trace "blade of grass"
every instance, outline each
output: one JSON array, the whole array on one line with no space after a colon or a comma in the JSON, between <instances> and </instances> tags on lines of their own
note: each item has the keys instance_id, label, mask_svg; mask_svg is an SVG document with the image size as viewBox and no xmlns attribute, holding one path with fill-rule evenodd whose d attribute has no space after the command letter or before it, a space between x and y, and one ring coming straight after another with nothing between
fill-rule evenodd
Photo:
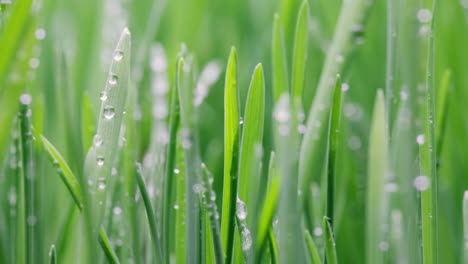
<instances>
[{"instance_id":1,"label":"blade of grass","mask_svg":"<svg viewBox=\"0 0 468 264\"><path fill-rule=\"evenodd\" d=\"M57 262L57 258L55 246L53 243L50 248L49 255L49 264L56 264Z\"/></svg>"},{"instance_id":2,"label":"blade of grass","mask_svg":"<svg viewBox=\"0 0 468 264\"><path fill-rule=\"evenodd\" d=\"M83 149L85 152L92 146L93 140L93 136L96 130L95 126L96 122L94 114L92 110L91 102L89 97L86 93L83 97L82 106L82 111L81 115L82 119L81 125L82 129L82 137Z\"/></svg>"},{"instance_id":3,"label":"blade of grass","mask_svg":"<svg viewBox=\"0 0 468 264\"><path fill-rule=\"evenodd\" d=\"M176 211L176 224L175 235L177 238L175 247L176 253L176 263L185 263L187 254L186 248L186 244L187 239L186 232L186 217L185 182L186 173L183 150L181 145L179 144L176 151L177 164L178 168L174 172L176 179L176 203L175 207Z\"/></svg>"},{"instance_id":4,"label":"blade of grass","mask_svg":"<svg viewBox=\"0 0 468 264\"><path fill-rule=\"evenodd\" d=\"M15 147L16 151L15 155L16 155L15 175L16 179L16 194L17 198L16 205L16 215L17 213L16 222L17 220L16 229L16 250L15 255L16 263L26 263L26 222L25 183L22 163L22 155L21 140L19 134L19 123L18 119L15 119L15 126L17 126L18 130L14 129L13 136L13 140Z\"/></svg>"},{"instance_id":5,"label":"blade of grass","mask_svg":"<svg viewBox=\"0 0 468 264\"><path fill-rule=\"evenodd\" d=\"M448 108L449 104L448 104L450 97L450 86L452 78L452 71L447 69L444 73L441 81L440 90L438 94L437 117L436 122L437 120L436 127L436 158L439 160L443 146L445 133L447 124L448 114Z\"/></svg>"},{"instance_id":6,"label":"blade of grass","mask_svg":"<svg viewBox=\"0 0 468 264\"><path fill-rule=\"evenodd\" d=\"M380 243L384 240L382 227L385 225L385 216L387 208L385 193L384 189L385 179L388 174L388 148L387 127L385 109L385 101L383 93L380 89L376 95L369 142L369 157L368 168L367 201L366 216L367 222L366 239L367 263L381 263L383 260L383 254L379 247Z\"/></svg>"},{"instance_id":7,"label":"blade of grass","mask_svg":"<svg viewBox=\"0 0 468 264\"><path fill-rule=\"evenodd\" d=\"M236 222L237 192L238 164L239 142L238 144L239 136L236 134L234 138L232 153L232 159L231 164L233 164L230 169L230 179L229 208L229 212L227 212L225 216L228 220L226 225L227 231L226 258L225 263L229 264L233 262L235 236ZM222 211L224 212L225 207Z\"/></svg>"},{"instance_id":8,"label":"blade of grass","mask_svg":"<svg viewBox=\"0 0 468 264\"><path fill-rule=\"evenodd\" d=\"M464 263L467 263L468 261L468 246L467 248L468 242L468 191L465 191L463 197L463 224L464 238L463 243L464 241L463 248Z\"/></svg>"},{"instance_id":9,"label":"blade of grass","mask_svg":"<svg viewBox=\"0 0 468 264\"><path fill-rule=\"evenodd\" d=\"M327 217L324 217L323 222L323 228L325 231L326 255L326 259L328 264L338 264L336 250L336 245L332 227Z\"/></svg>"},{"instance_id":10,"label":"blade of grass","mask_svg":"<svg viewBox=\"0 0 468 264\"><path fill-rule=\"evenodd\" d=\"M221 230L224 252L228 253L228 235L230 228L229 224L231 217L231 211L234 206L231 202L232 192L233 192L232 188L238 188L231 185L232 177L237 177L237 171L235 175L231 174L233 167L237 169L237 163L233 163L233 156L239 154L233 151L236 147L233 142L239 142L238 137L239 116L238 109L237 69L237 56L236 49L232 46L227 66L225 79L224 98L224 159L223 182L223 194L222 209Z\"/></svg>"},{"instance_id":11,"label":"blade of grass","mask_svg":"<svg viewBox=\"0 0 468 264\"><path fill-rule=\"evenodd\" d=\"M70 168L62 156L54 146L47 139L47 138L42 135L39 136L41 140L44 148L57 172L73 198L78 208L82 211L83 203L83 199L80 185Z\"/></svg>"},{"instance_id":12,"label":"blade of grass","mask_svg":"<svg viewBox=\"0 0 468 264\"><path fill-rule=\"evenodd\" d=\"M277 102L280 96L285 92L289 91L288 79L287 72L288 67L287 66L286 51L282 27L279 15L275 13L274 20L273 28L272 47L272 55L273 81L274 97L274 101Z\"/></svg>"},{"instance_id":13,"label":"blade of grass","mask_svg":"<svg viewBox=\"0 0 468 264\"><path fill-rule=\"evenodd\" d=\"M318 252L317 248L312 238L312 237L308 231L309 230L305 230L305 234L307 249L308 249L309 257L312 261L312 264L319 264L321 263L320 256Z\"/></svg>"},{"instance_id":14,"label":"blade of grass","mask_svg":"<svg viewBox=\"0 0 468 264\"><path fill-rule=\"evenodd\" d=\"M293 104L299 97L299 101L302 97L304 82L304 77L307 58L308 34L308 2L304 0L300 7L295 30L295 37L294 42L293 55L292 70L291 93L293 100Z\"/></svg>"},{"instance_id":15,"label":"blade of grass","mask_svg":"<svg viewBox=\"0 0 468 264\"><path fill-rule=\"evenodd\" d=\"M148 193L142 172L141 165L137 163L136 168L136 177L139 190L143 200L151 233L151 237L153 246L153 251L156 257L158 263L162 263L163 259L162 255L161 248L158 231L157 227L156 218L149 194Z\"/></svg>"},{"instance_id":16,"label":"blade of grass","mask_svg":"<svg viewBox=\"0 0 468 264\"><path fill-rule=\"evenodd\" d=\"M99 238L98 240L101 247L104 252L108 262L112 264L119 264L120 262L116 254L110 244L109 240L105 231L103 227L101 227L99 233Z\"/></svg>"},{"instance_id":17,"label":"blade of grass","mask_svg":"<svg viewBox=\"0 0 468 264\"><path fill-rule=\"evenodd\" d=\"M331 226L333 227L334 218L335 190L335 186L337 166L337 156L338 158L337 152L339 147L341 130L340 130L342 99L341 79L339 75L336 78L336 83L334 91L332 108L330 114L328 137L328 157L327 166L328 164L327 173L327 207L326 215Z\"/></svg>"},{"instance_id":18,"label":"blade of grass","mask_svg":"<svg viewBox=\"0 0 468 264\"><path fill-rule=\"evenodd\" d=\"M278 247L273 230L271 227L268 232L268 242L270 250L271 262L272 264L276 264L279 263L278 251Z\"/></svg>"}]
</instances>

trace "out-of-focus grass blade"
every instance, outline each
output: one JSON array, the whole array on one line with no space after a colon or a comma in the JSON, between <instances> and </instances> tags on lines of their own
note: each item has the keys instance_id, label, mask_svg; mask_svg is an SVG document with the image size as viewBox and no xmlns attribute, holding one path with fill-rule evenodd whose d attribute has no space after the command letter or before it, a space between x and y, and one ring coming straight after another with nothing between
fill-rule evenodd
<instances>
[{"instance_id":1,"label":"out-of-focus grass blade","mask_svg":"<svg viewBox=\"0 0 468 264\"><path fill-rule=\"evenodd\" d=\"M442 150L444 139L446 128L448 113L448 106L450 91L450 86L452 78L452 71L447 69L444 73L442 79L439 93L438 93L437 116L437 121L436 126L437 124L436 137L436 152L437 150L436 158L439 159Z\"/></svg>"},{"instance_id":2,"label":"out-of-focus grass blade","mask_svg":"<svg viewBox=\"0 0 468 264\"><path fill-rule=\"evenodd\" d=\"M105 231L103 227L101 227L99 231L99 236L98 240L101 247L104 252L108 262L112 264L118 264L120 263L118 258L116 254L112 248L110 244L109 240Z\"/></svg>"},{"instance_id":3,"label":"out-of-focus grass blade","mask_svg":"<svg viewBox=\"0 0 468 264\"><path fill-rule=\"evenodd\" d=\"M231 204L231 194L233 186L231 186L231 176L237 177L237 175L231 175L232 167L237 168L237 163L232 163L233 159L233 155L237 156L238 154L232 152L235 148L234 143L235 141L239 142L235 137L239 137L238 128L239 124L238 101L237 76L237 55L236 50L233 46L231 50L226 70L224 96L224 159L223 182L223 195L222 208L221 231L224 251L227 252L228 239L228 235L231 208L236 204Z\"/></svg>"},{"instance_id":4,"label":"out-of-focus grass blade","mask_svg":"<svg viewBox=\"0 0 468 264\"><path fill-rule=\"evenodd\" d=\"M293 99L293 104L297 99L295 98L302 98L303 87L304 83L304 76L307 58L308 34L308 6L307 1L303 1L303 2L299 10L299 14L297 19L296 26L294 45L293 54L291 90L291 94Z\"/></svg>"},{"instance_id":5,"label":"out-of-focus grass blade","mask_svg":"<svg viewBox=\"0 0 468 264\"><path fill-rule=\"evenodd\" d=\"M319 264L321 263L320 256L318 252L317 248L310 234L306 229L305 231L305 235L306 243L309 255L309 258L312 260L312 264Z\"/></svg>"},{"instance_id":6,"label":"out-of-focus grass blade","mask_svg":"<svg viewBox=\"0 0 468 264\"><path fill-rule=\"evenodd\" d=\"M20 44L24 36L24 32L30 20L30 12L33 0L25 0L23 1L15 1L14 8L7 21L0 36L0 97L3 96L5 86L4 83L11 65L14 61L17 51L21 46Z\"/></svg>"},{"instance_id":7,"label":"out-of-focus grass blade","mask_svg":"<svg viewBox=\"0 0 468 264\"><path fill-rule=\"evenodd\" d=\"M278 168L280 173L281 181L278 216L279 220L279 232L281 235L279 238L279 255L281 263L303 263L305 260L305 247L301 227L301 221L302 217L299 208L300 204L298 201L298 163L299 141L298 125L297 116L291 108L290 98L286 94L282 94L274 110L275 130L275 138L276 152L278 159Z\"/></svg>"},{"instance_id":8,"label":"out-of-focus grass blade","mask_svg":"<svg viewBox=\"0 0 468 264\"><path fill-rule=\"evenodd\" d=\"M468 243L468 191L465 191L463 197L463 228L464 232L463 249L464 259L464 263L468 263L468 247L466 246Z\"/></svg>"},{"instance_id":9,"label":"out-of-focus grass blade","mask_svg":"<svg viewBox=\"0 0 468 264\"><path fill-rule=\"evenodd\" d=\"M275 238L274 233L272 228L270 228L268 232L268 239L270 251L271 261L272 264L276 264L279 263L278 248L278 246Z\"/></svg>"},{"instance_id":10,"label":"out-of-focus grass blade","mask_svg":"<svg viewBox=\"0 0 468 264\"><path fill-rule=\"evenodd\" d=\"M142 172L141 165L137 163L136 170L136 174L137 182L144 204L151 233L151 237L153 245L153 251L155 255L158 262L162 262L163 258L159 241L159 236L157 227L156 218L150 197L148 193Z\"/></svg>"},{"instance_id":11,"label":"out-of-focus grass blade","mask_svg":"<svg viewBox=\"0 0 468 264\"><path fill-rule=\"evenodd\" d=\"M26 226L25 189L25 182L23 174L22 158L22 154L21 141L19 136L19 125L18 119L15 119L15 125L18 129L14 129L13 136L14 134L13 141L16 151L15 155L15 159L17 163L15 167L16 187L17 200L16 203L16 222L17 220L16 229L16 249L15 255L16 263L26 263L25 256L26 258Z\"/></svg>"},{"instance_id":12,"label":"out-of-focus grass blade","mask_svg":"<svg viewBox=\"0 0 468 264\"><path fill-rule=\"evenodd\" d=\"M336 251L336 245L334 236L332 228L329 221L328 221L327 217L324 217L323 222L323 228L325 232L325 239L326 255L325 253L326 259L328 264L336 264L338 263Z\"/></svg>"},{"instance_id":13,"label":"out-of-focus grass blade","mask_svg":"<svg viewBox=\"0 0 468 264\"><path fill-rule=\"evenodd\" d=\"M385 178L388 174L388 148L387 127L385 109L385 104L383 92L379 90L376 97L375 102L369 141L369 151L367 195L367 224L366 244L367 256L367 263L381 263L383 260L382 252L379 248L379 244L384 240L382 227L385 220L385 215L387 208L384 186L385 182Z\"/></svg>"},{"instance_id":14,"label":"out-of-focus grass blade","mask_svg":"<svg viewBox=\"0 0 468 264\"><path fill-rule=\"evenodd\" d=\"M55 147L49 142L45 136L41 135L41 139L44 148L49 158L53 164L56 169L56 171L59 175L69 191L73 198L77 206L81 210L83 207L83 199L80 185L70 168L64 159Z\"/></svg>"},{"instance_id":15,"label":"out-of-focus grass blade","mask_svg":"<svg viewBox=\"0 0 468 264\"><path fill-rule=\"evenodd\" d=\"M49 255L49 264L57 264L57 258L55 246L53 243L50 248Z\"/></svg>"},{"instance_id":16,"label":"out-of-focus grass blade","mask_svg":"<svg viewBox=\"0 0 468 264\"><path fill-rule=\"evenodd\" d=\"M327 165L328 163L327 174L327 207L326 215L331 226L333 226L334 218L335 191L335 187L337 164L337 153L339 145L340 133L341 135L340 128L341 115L342 101L342 97L341 80L339 74L337 77L333 99L332 110L331 108L330 116L328 138L328 158Z\"/></svg>"},{"instance_id":17,"label":"out-of-focus grass blade","mask_svg":"<svg viewBox=\"0 0 468 264\"><path fill-rule=\"evenodd\" d=\"M280 18L278 14L275 14L274 19L273 29L272 46L272 57L273 79L274 101L277 102L282 93L289 91L287 68L286 51L283 34Z\"/></svg>"},{"instance_id":18,"label":"out-of-focus grass blade","mask_svg":"<svg viewBox=\"0 0 468 264\"><path fill-rule=\"evenodd\" d=\"M82 117L81 115L82 120L81 124L82 130L82 135L83 149L85 153L92 145L94 133L95 133L96 129L95 125L96 123L95 117L93 112L89 96L86 93L83 97L82 108Z\"/></svg>"},{"instance_id":19,"label":"out-of-focus grass blade","mask_svg":"<svg viewBox=\"0 0 468 264\"><path fill-rule=\"evenodd\" d=\"M262 64L258 64L255 69L252 78L247 98L243 124L243 129L240 150L239 176L238 183L238 197L245 202L247 206L247 212L252 216L247 218L247 222L250 229L256 224L257 218L256 214L257 210L260 190L259 187L261 175L254 174L259 171L258 156L258 152L263 150L262 144L264 124L265 87Z\"/></svg>"},{"instance_id":20,"label":"out-of-focus grass blade","mask_svg":"<svg viewBox=\"0 0 468 264\"><path fill-rule=\"evenodd\" d=\"M19 123L20 129L20 140L22 159L21 157L24 181L25 211L27 216L26 221L36 221L35 196L35 177L33 149L33 141L32 139L33 135L31 129L31 110L30 106L32 99L30 94L23 94L20 98ZM33 263L37 253L35 252L37 246L35 242L35 238L36 230L35 225L27 224L26 227L26 259L27 263Z\"/></svg>"},{"instance_id":21,"label":"out-of-focus grass blade","mask_svg":"<svg viewBox=\"0 0 468 264\"><path fill-rule=\"evenodd\" d=\"M184 263L186 260L186 220L186 204L185 195L186 191L185 186L185 182L186 172L184 158L184 153L181 145L178 145L176 153L177 163L178 168L175 170L174 174L176 178L176 205L174 206L176 210L176 223L175 234L177 238L175 242L176 259L176 263Z\"/></svg>"}]
</instances>

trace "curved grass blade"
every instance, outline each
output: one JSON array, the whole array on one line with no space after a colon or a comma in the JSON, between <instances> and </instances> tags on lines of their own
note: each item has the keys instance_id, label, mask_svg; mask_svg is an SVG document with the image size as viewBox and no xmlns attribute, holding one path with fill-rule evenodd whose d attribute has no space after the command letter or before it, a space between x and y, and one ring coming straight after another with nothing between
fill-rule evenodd
<instances>
[{"instance_id":1,"label":"curved grass blade","mask_svg":"<svg viewBox=\"0 0 468 264\"><path fill-rule=\"evenodd\" d=\"M296 26L294 45L293 53L292 74L292 83L291 94L293 99L293 103L296 102L297 98L301 99L302 97L304 82L304 77L307 58L308 34L308 6L307 1L303 1L299 10L299 14L297 19Z\"/></svg>"},{"instance_id":2,"label":"curved grass blade","mask_svg":"<svg viewBox=\"0 0 468 264\"><path fill-rule=\"evenodd\" d=\"M306 229L305 231L305 235L306 243L310 259L312 260L312 264L321 264L320 256L318 252L317 248L310 234Z\"/></svg>"},{"instance_id":3,"label":"curved grass blade","mask_svg":"<svg viewBox=\"0 0 468 264\"><path fill-rule=\"evenodd\" d=\"M118 258L116 254L112 248L109 241L106 233L103 227L101 227L99 233L98 241L101 246L101 247L104 252L108 262L112 264L118 264L120 263Z\"/></svg>"},{"instance_id":4,"label":"curved grass blade","mask_svg":"<svg viewBox=\"0 0 468 264\"><path fill-rule=\"evenodd\" d=\"M323 222L323 228L325 231L325 236L326 256L327 264L338 264L336 250L336 245L332 227L327 217L324 217Z\"/></svg>"},{"instance_id":5,"label":"curved grass blade","mask_svg":"<svg viewBox=\"0 0 468 264\"><path fill-rule=\"evenodd\" d=\"M381 263L383 260L383 253L379 248L379 244L384 240L382 227L386 221L386 215L388 206L387 199L384 188L385 181L388 174L388 149L387 126L385 110L385 104L383 92L379 90L376 96L370 134L369 148L367 204L367 224L366 239L367 263Z\"/></svg>"},{"instance_id":6,"label":"curved grass blade","mask_svg":"<svg viewBox=\"0 0 468 264\"><path fill-rule=\"evenodd\" d=\"M238 101L237 76L237 56L236 49L232 46L228 62L225 79L224 100L224 159L223 182L223 194L222 209L221 230L223 246L225 252L228 252L228 234L231 227L229 225L232 216L231 213L232 209L235 205L235 198L233 205L232 200L232 188L238 188L231 185L232 177L237 177L237 172L235 175L231 174L235 167L237 171L237 163L233 163L233 156L237 156L239 154L233 150L238 148L238 146L236 147L234 142L239 142L238 137L239 137L238 128L239 124Z\"/></svg>"},{"instance_id":7,"label":"curved grass blade","mask_svg":"<svg viewBox=\"0 0 468 264\"><path fill-rule=\"evenodd\" d=\"M277 102L282 93L289 91L288 76L287 71L288 67L287 66L286 51L281 23L279 15L275 13L274 20L273 28L272 47L272 57L273 79L274 101Z\"/></svg>"},{"instance_id":8,"label":"curved grass blade","mask_svg":"<svg viewBox=\"0 0 468 264\"><path fill-rule=\"evenodd\" d=\"M257 219L255 212L257 211L260 189L260 181L261 175L256 174L259 170L258 153L263 150L262 144L263 138L264 122L265 88L262 65L258 64L255 69L252 78L248 94L247 99L243 124L243 129L240 149L239 164L238 197L245 202L247 206L247 212L251 213L252 217L247 218L247 222L250 229L256 225Z\"/></svg>"},{"instance_id":9,"label":"curved grass blade","mask_svg":"<svg viewBox=\"0 0 468 264\"><path fill-rule=\"evenodd\" d=\"M336 82L333 99L332 109L330 113L329 129L328 134L328 157L327 166L328 164L327 173L327 207L326 215L331 226L333 226L334 217L335 191L335 187L337 164L337 153L339 145L340 136L341 132L340 129L342 101L342 97L341 80L339 74L336 79Z\"/></svg>"},{"instance_id":10,"label":"curved grass blade","mask_svg":"<svg viewBox=\"0 0 468 264\"><path fill-rule=\"evenodd\" d=\"M57 258L55 246L53 243L50 248L49 255L49 264L57 264Z\"/></svg>"},{"instance_id":11,"label":"curved grass blade","mask_svg":"<svg viewBox=\"0 0 468 264\"><path fill-rule=\"evenodd\" d=\"M52 162L57 172L73 198L78 208L82 211L83 205L83 199L80 185L70 168L64 159L58 151L46 137L42 135L40 135L41 140L44 148L49 158Z\"/></svg>"},{"instance_id":12,"label":"curved grass blade","mask_svg":"<svg viewBox=\"0 0 468 264\"><path fill-rule=\"evenodd\" d=\"M151 201L150 197L147 190L142 173L142 169L140 164L136 164L136 176L137 182L144 204L151 233L151 237L153 246L153 251L155 255L158 262L162 263L163 258L159 241L159 237L157 227L156 218Z\"/></svg>"}]
</instances>

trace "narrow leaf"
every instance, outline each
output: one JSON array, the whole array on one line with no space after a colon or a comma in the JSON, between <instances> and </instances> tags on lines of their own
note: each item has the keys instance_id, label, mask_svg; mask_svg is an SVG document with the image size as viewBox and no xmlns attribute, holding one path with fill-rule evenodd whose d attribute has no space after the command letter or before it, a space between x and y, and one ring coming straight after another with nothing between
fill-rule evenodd
<instances>
[{"instance_id":1,"label":"narrow leaf","mask_svg":"<svg viewBox=\"0 0 468 264\"><path fill-rule=\"evenodd\" d=\"M336 244L332 228L329 221L328 221L327 217L324 217L323 222L323 229L325 230L325 234L326 258L328 264L337 264Z\"/></svg>"},{"instance_id":2,"label":"narrow leaf","mask_svg":"<svg viewBox=\"0 0 468 264\"><path fill-rule=\"evenodd\" d=\"M304 76L307 58L308 34L308 6L307 1L303 1L303 2L299 10L298 19L297 17L295 36L293 53L292 74L292 88L291 93L294 100L297 98L302 98L304 78Z\"/></svg>"},{"instance_id":3,"label":"narrow leaf","mask_svg":"<svg viewBox=\"0 0 468 264\"><path fill-rule=\"evenodd\" d=\"M103 227L101 227L99 233L99 238L98 240L101 247L104 252L108 262L112 264L118 264L120 263L118 258L116 254L112 248L110 244L109 240L105 231Z\"/></svg>"},{"instance_id":4,"label":"narrow leaf","mask_svg":"<svg viewBox=\"0 0 468 264\"><path fill-rule=\"evenodd\" d=\"M290 90L289 89L287 71L288 67L287 66L286 51L281 23L279 15L275 13L273 26L272 49L273 84L274 94L275 103L279 100L280 95Z\"/></svg>"}]
</instances>

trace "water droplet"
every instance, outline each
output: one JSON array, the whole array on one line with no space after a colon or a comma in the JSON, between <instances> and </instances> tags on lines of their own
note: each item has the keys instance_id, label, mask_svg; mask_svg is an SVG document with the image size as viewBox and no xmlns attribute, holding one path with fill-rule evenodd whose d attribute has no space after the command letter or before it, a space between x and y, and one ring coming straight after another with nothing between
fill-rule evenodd
<instances>
[{"instance_id":1,"label":"water droplet","mask_svg":"<svg viewBox=\"0 0 468 264\"><path fill-rule=\"evenodd\" d=\"M192 145L191 137L190 132L190 130L186 128L183 128L180 133L181 133L181 143L183 148L186 149L190 149Z\"/></svg>"},{"instance_id":2,"label":"water droplet","mask_svg":"<svg viewBox=\"0 0 468 264\"><path fill-rule=\"evenodd\" d=\"M113 60L117 62L121 61L123 57L123 51L119 50L115 50L113 56Z\"/></svg>"},{"instance_id":3,"label":"water droplet","mask_svg":"<svg viewBox=\"0 0 468 264\"><path fill-rule=\"evenodd\" d=\"M122 213L122 209L119 207L114 207L113 210L113 214L116 215L120 215Z\"/></svg>"},{"instance_id":4,"label":"water droplet","mask_svg":"<svg viewBox=\"0 0 468 264\"><path fill-rule=\"evenodd\" d=\"M102 137L98 134L96 134L93 139L93 143L95 147L98 147L102 145L103 141Z\"/></svg>"},{"instance_id":5,"label":"water droplet","mask_svg":"<svg viewBox=\"0 0 468 264\"><path fill-rule=\"evenodd\" d=\"M102 102L107 100L108 96L106 91L102 91L100 94L100 99Z\"/></svg>"},{"instance_id":6,"label":"water droplet","mask_svg":"<svg viewBox=\"0 0 468 264\"><path fill-rule=\"evenodd\" d=\"M37 58L32 58L28 61L30 62L28 63L30 68L32 69L36 69L38 68L40 64L40 60Z\"/></svg>"},{"instance_id":7,"label":"water droplet","mask_svg":"<svg viewBox=\"0 0 468 264\"><path fill-rule=\"evenodd\" d=\"M322 228L317 226L317 227L314 228L313 233L315 236L322 236L323 232Z\"/></svg>"},{"instance_id":8,"label":"water droplet","mask_svg":"<svg viewBox=\"0 0 468 264\"><path fill-rule=\"evenodd\" d=\"M111 170L111 176L116 176L118 171L117 170L117 169L113 167Z\"/></svg>"},{"instance_id":9,"label":"water droplet","mask_svg":"<svg viewBox=\"0 0 468 264\"><path fill-rule=\"evenodd\" d=\"M432 17L432 12L428 9L422 8L424 9L419 9L417 12L417 17L419 21L419 22L423 23L427 23L431 21Z\"/></svg>"},{"instance_id":10,"label":"water droplet","mask_svg":"<svg viewBox=\"0 0 468 264\"><path fill-rule=\"evenodd\" d=\"M98 185L99 190L105 190L106 186L107 185L103 182L100 182Z\"/></svg>"},{"instance_id":11,"label":"water droplet","mask_svg":"<svg viewBox=\"0 0 468 264\"><path fill-rule=\"evenodd\" d=\"M199 193L203 192L204 191L204 187L200 184L194 184L192 188L194 192L198 194Z\"/></svg>"},{"instance_id":12,"label":"water droplet","mask_svg":"<svg viewBox=\"0 0 468 264\"><path fill-rule=\"evenodd\" d=\"M400 97L402 101L407 101L407 100L409 96L408 92L404 89L403 88L400 92Z\"/></svg>"},{"instance_id":13,"label":"water droplet","mask_svg":"<svg viewBox=\"0 0 468 264\"><path fill-rule=\"evenodd\" d=\"M179 207L178 203L175 203L174 205L174 209L177 210L179 209Z\"/></svg>"},{"instance_id":14,"label":"water droplet","mask_svg":"<svg viewBox=\"0 0 468 264\"><path fill-rule=\"evenodd\" d=\"M349 90L349 84L347 83L342 83L341 88L342 91L345 92Z\"/></svg>"},{"instance_id":15,"label":"water droplet","mask_svg":"<svg viewBox=\"0 0 468 264\"><path fill-rule=\"evenodd\" d=\"M42 28L37 28L35 32L35 36L37 40L43 40L46 36L46 31Z\"/></svg>"},{"instance_id":16,"label":"water droplet","mask_svg":"<svg viewBox=\"0 0 468 264\"><path fill-rule=\"evenodd\" d=\"M113 106L108 105L104 107L104 111L103 111L105 119L109 120L113 118L115 115L115 110Z\"/></svg>"},{"instance_id":17,"label":"water droplet","mask_svg":"<svg viewBox=\"0 0 468 264\"><path fill-rule=\"evenodd\" d=\"M174 168L174 172L175 174L179 174L180 172L181 171L177 168Z\"/></svg>"},{"instance_id":18,"label":"water droplet","mask_svg":"<svg viewBox=\"0 0 468 264\"><path fill-rule=\"evenodd\" d=\"M242 117L239 118L239 123L240 125L244 124L244 121Z\"/></svg>"},{"instance_id":19,"label":"water droplet","mask_svg":"<svg viewBox=\"0 0 468 264\"><path fill-rule=\"evenodd\" d=\"M30 94L25 93L20 96L20 100L21 104L26 105L27 105L31 104L32 98Z\"/></svg>"},{"instance_id":20,"label":"water droplet","mask_svg":"<svg viewBox=\"0 0 468 264\"><path fill-rule=\"evenodd\" d=\"M395 183L387 183L386 185L385 183L384 190L389 193L393 193L398 191L398 185Z\"/></svg>"},{"instance_id":21,"label":"water droplet","mask_svg":"<svg viewBox=\"0 0 468 264\"><path fill-rule=\"evenodd\" d=\"M237 197L236 214L237 216L241 221L246 219L247 215L247 210L246 205L242 200Z\"/></svg>"},{"instance_id":22,"label":"water droplet","mask_svg":"<svg viewBox=\"0 0 468 264\"><path fill-rule=\"evenodd\" d=\"M110 74L108 81L108 83L112 86L113 86L117 85L118 81L118 77L117 75L112 73L113 74Z\"/></svg>"},{"instance_id":23,"label":"water droplet","mask_svg":"<svg viewBox=\"0 0 468 264\"><path fill-rule=\"evenodd\" d=\"M430 184L430 179L426 176L417 176L414 181L414 185L417 190L419 191L423 191L429 188Z\"/></svg>"},{"instance_id":24,"label":"water droplet","mask_svg":"<svg viewBox=\"0 0 468 264\"><path fill-rule=\"evenodd\" d=\"M97 164L100 168L101 167L104 165L104 157L102 156L97 156L96 159Z\"/></svg>"},{"instance_id":25,"label":"water droplet","mask_svg":"<svg viewBox=\"0 0 468 264\"><path fill-rule=\"evenodd\" d=\"M358 150L360 149L362 144L360 138L358 136L352 135L348 140L348 145L351 150Z\"/></svg>"},{"instance_id":26,"label":"water droplet","mask_svg":"<svg viewBox=\"0 0 468 264\"><path fill-rule=\"evenodd\" d=\"M162 45L158 43L151 48L151 58L150 65L151 69L155 72L165 72L167 68L167 61L165 51Z\"/></svg>"},{"instance_id":27,"label":"water droplet","mask_svg":"<svg viewBox=\"0 0 468 264\"><path fill-rule=\"evenodd\" d=\"M425 138L424 134L420 134L418 135L417 136L416 140L418 144L419 145L423 145L425 142Z\"/></svg>"},{"instance_id":28,"label":"water droplet","mask_svg":"<svg viewBox=\"0 0 468 264\"><path fill-rule=\"evenodd\" d=\"M243 251L247 251L251 248L252 244L252 240L250 232L246 227L244 227L241 233L241 239L242 249Z\"/></svg>"}]
</instances>

